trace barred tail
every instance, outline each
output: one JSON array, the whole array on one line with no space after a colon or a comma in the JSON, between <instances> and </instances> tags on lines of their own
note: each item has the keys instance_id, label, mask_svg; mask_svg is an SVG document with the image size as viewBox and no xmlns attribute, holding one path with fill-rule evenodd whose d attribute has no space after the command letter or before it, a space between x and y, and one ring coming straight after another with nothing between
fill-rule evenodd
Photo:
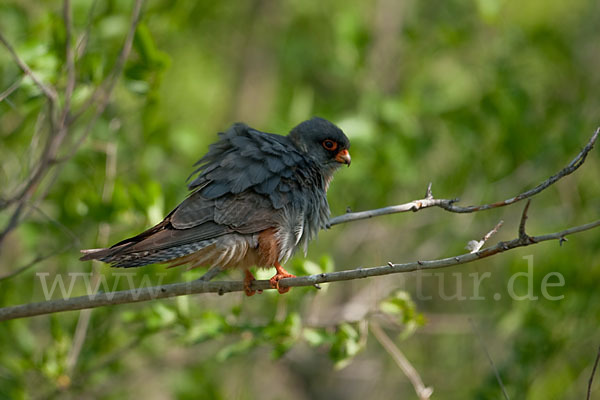
<instances>
[{"instance_id":1,"label":"barred tail","mask_svg":"<svg viewBox=\"0 0 600 400\"><path fill-rule=\"evenodd\" d=\"M128 268L133 267L138 267L150 264L166 262L180 258L196 252L215 243L215 238L203 241L154 250L137 251L131 247L131 243L116 246L110 248L92 249L80 250L83 255L80 259L81 261L98 260L106 263L110 263L112 267Z\"/></svg>"}]
</instances>

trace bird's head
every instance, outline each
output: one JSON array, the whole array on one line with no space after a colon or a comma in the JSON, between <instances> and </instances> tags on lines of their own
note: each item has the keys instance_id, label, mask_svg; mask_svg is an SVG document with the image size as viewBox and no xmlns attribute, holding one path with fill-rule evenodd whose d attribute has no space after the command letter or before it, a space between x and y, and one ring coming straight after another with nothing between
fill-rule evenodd
<instances>
[{"instance_id":1,"label":"bird's head","mask_svg":"<svg viewBox=\"0 0 600 400\"><path fill-rule=\"evenodd\" d=\"M350 165L351 161L350 155L348 151L350 144L349 140L342 130L332 123L322 118L315 117L298 125L290 132L289 137L299 149L311 157L322 167L332 172L343 164Z\"/></svg>"}]
</instances>

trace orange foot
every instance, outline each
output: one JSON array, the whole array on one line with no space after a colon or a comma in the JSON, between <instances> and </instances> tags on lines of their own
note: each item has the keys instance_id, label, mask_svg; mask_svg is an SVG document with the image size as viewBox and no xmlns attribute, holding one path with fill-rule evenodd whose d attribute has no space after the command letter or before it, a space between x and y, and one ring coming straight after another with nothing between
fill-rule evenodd
<instances>
[{"instance_id":1,"label":"orange foot","mask_svg":"<svg viewBox=\"0 0 600 400\"><path fill-rule=\"evenodd\" d=\"M284 278L292 278L297 276L288 273L277 261L274 266L276 269L277 273L270 279L270 283L271 287L276 288L280 294L287 293L290 289L289 287L279 287L279 281Z\"/></svg>"},{"instance_id":2,"label":"orange foot","mask_svg":"<svg viewBox=\"0 0 600 400\"><path fill-rule=\"evenodd\" d=\"M243 283L244 291L247 296L251 296L255 294L256 290L251 289L252 282L255 281L255 278L248 268L245 271L245 275Z\"/></svg>"}]
</instances>

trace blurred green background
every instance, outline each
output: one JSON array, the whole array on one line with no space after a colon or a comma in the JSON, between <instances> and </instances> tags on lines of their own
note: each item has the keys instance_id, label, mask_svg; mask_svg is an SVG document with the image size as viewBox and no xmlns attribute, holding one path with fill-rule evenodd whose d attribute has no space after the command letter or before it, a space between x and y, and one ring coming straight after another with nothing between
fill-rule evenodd
<instances>
[{"instance_id":1,"label":"blurred green background","mask_svg":"<svg viewBox=\"0 0 600 400\"><path fill-rule=\"evenodd\" d=\"M600 122L600 2L589 0L449 0L444 2L327 0L244 1L228 2L147 0L130 55L108 106L75 156L53 166L27 206L26 219L5 238L0 248L0 278L41 258L20 274L0 280L0 307L44 300L41 272L50 284L60 275L69 289L69 273L94 273L93 279L103 278L108 290L194 279L204 272L153 266L125 272L78 261L78 249L108 245L153 225L186 196L185 177L219 132L238 120L264 131L285 133L301 121L318 114L340 125L352 140L352 167L339 172L328 194L333 215L397 204L422 197L429 181L437 198L461 198L464 205L503 200L530 188L562 168L579 152ZM0 399L200 399L365 399L416 398L411 384L367 327L377 322L405 354L438 399L497 399L504 398L486 354L487 350L512 399L583 399L600 337L600 233L596 229L571 237L566 244L547 242L430 275L411 273L293 290L283 297L271 292L249 298L241 294L195 296L52 315L0 323ZM298 255L288 264L291 273L302 274L446 257L464 253L467 241L480 238L502 218L506 224L490 242L515 238L522 205L463 215L432 209L335 226L310 245L307 261ZM4 47L0 49L0 92L17 82L18 88L0 103L0 199L10 199L32 170L47 136L47 106L38 88L21 73ZM72 1L77 83L72 102L75 113L113 68L129 26L132 1ZM65 32L60 1L7 0L0 3L0 31L42 80L55 86L62 97L66 85ZM537 235L592 221L600 216L599 156L596 148L580 170L533 198L527 232ZM530 255L533 267L532 288L537 300L514 300L507 291L512 275L526 271ZM88 111L72 127L58 159L82 136L92 116ZM564 286L548 289L557 301L542 297L541 283L550 271L564 276ZM483 300L473 300L473 279L489 273L478 291ZM87 293L82 275L73 284L71 296ZM4 229L15 207L0 210L0 229ZM517 295L527 293L528 281L514 280ZM223 279L241 279L234 271ZM61 297L58 285L53 297Z\"/></svg>"}]
</instances>

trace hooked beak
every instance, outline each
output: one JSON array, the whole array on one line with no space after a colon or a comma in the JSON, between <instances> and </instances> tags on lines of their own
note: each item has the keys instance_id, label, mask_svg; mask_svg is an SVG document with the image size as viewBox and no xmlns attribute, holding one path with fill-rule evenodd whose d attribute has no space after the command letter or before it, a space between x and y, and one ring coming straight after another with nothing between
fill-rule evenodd
<instances>
[{"instance_id":1,"label":"hooked beak","mask_svg":"<svg viewBox=\"0 0 600 400\"><path fill-rule=\"evenodd\" d=\"M339 151L336 156L335 159L336 162L345 164L349 166L350 166L351 162L351 158L349 153L347 149L342 149L344 150Z\"/></svg>"}]
</instances>

